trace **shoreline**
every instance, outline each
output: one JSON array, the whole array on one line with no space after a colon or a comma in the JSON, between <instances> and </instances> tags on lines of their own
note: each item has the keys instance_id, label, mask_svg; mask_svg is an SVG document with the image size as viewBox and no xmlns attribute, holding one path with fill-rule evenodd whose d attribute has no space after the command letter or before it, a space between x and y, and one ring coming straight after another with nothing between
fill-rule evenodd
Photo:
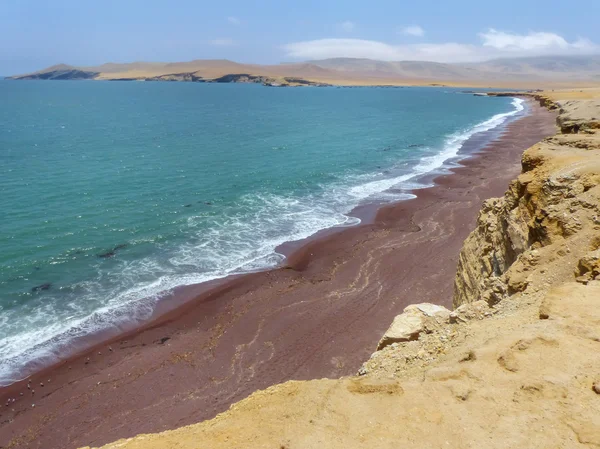
<instances>
[{"instance_id":1,"label":"shoreline","mask_svg":"<svg viewBox=\"0 0 600 449\"><path fill-rule=\"evenodd\" d=\"M448 305L450 284L442 282L452 275L460 246L479 210L479 199L501 195L520 168L520 153L543 137L554 133L553 114L530 104L530 114L505 124L500 136L478 152L475 141L472 151L447 173L434 177L435 186L417 190L417 198L378 207L373 221L306 241L290 252L284 267L222 279L210 287L201 284L178 291L179 299L193 299L150 322L35 374L36 402L46 401L27 411L31 399L16 401L13 420L6 425L7 407L2 411L0 430L16 435L38 422L43 411L53 410L54 427L77 430L78 438L62 440L62 446L93 444L142 432L162 430L207 419L253 391L283 380L345 375L357 369L356 362L362 361L390 322L381 317L393 316L406 305L398 295ZM86 421L99 409L108 416L125 412L133 397L137 398L137 419L118 425L108 417L96 426ZM0 389L2 401L21 392L29 394L24 380ZM159 396L172 403L161 405L160 417L151 411ZM185 391L193 404L178 405L173 401ZM78 401L77 413L56 409ZM62 387L74 384L76 392L65 392ZM349 328L362 325L364 332L351 332ZM45 425L41 431L47 438L52 429ZM94 390L107 390L101 401ZM404 274L399 277L394 265L402 266ZM506 150L494 155L494 147ZM335 354L351 354L345 360Z\"/></svg>"},{"instance_id":2,"label":"shoreline","mask_svg":"<svg viewBox=\"0 0 600 449\"><path fill-rule=\"evenodd\" d=\"M392 175L391 179L409 178L398 182L399 188L387 190L399 194L399 199L390 200L366 199L345 213L348 220L356 220L359 224L334 226L318 230L313 234L298 240L288 240L274 248L271 255L280 254L284 260L277 264L256 270L240 271L193 284L174 285L170 290L157 292L155 296L139 298L138 304L152 302L152 312L143 319L121 319L116 323L96 329L83 335L70 336L70 331L77 328L67 329L40 345L29 348L36 352L46 352L43 356L32 358L13 371L17 373L10 379L4 375L0 380L0 390L46 370L95 347L139 331L160 321L164 315L175 312L196 297L247 275L286 267L291 256L309 242L326 238L331 235L352 228L374 224L379 208L392 205L415 198L420 190L434 186L436 177L451 173L450 169L460 166L461 161L472 156L479 148L492 141L502 134L508 124L528 114L532 106L523 99L519 103L512 101L513 110L497 114L462 131L446 136L446 141L453 135L461 136L456 152L446 153L446 143L439 155L443 158L436 162L441 164L424 172L415 171ZM404 183L419 186L411 189L403 188ZM137 301L132 301L134 308Z\"/></svg>"},{"instance_id":3,"label":"shoreline","mask_svg":"<svg viewBox=\"0 0 600 449\"><path fill-rule=\"evenodd\" d=\"M460 146L456 154L443 161L440 166L424 173L415 173L408 179L399 183L407 182L422 186L411 189L401 189L401 194L413 197L391 201L369 200L354 207L346 214L347 218L361 220L358 224L347 226L343 225L320 229L310 236L297 240L286 241L274 248L274 252L284 256L284 260L276 265L253 271L243 271L193 284L179 285L169 291L159 292L151 314L143 320L122 320L117 326L98 329L85 335L73 338L48 351L51 355L27 361L21 368L16 380L4 385L0 384L0 396L3 389L53 368L85 352L93 351L96 347L108 344L159 324L171 314L177 314L180 308L185 308L187 303L204 294L219 294L220 289L231 283L243 282L240 278L258 273L286 268L301 269L308 261L308 257L302 256L304 247L314 241L319 241L346 230L375 224L377 215L380 209L416 198L419 191L436 186L435 179L441 176L451 174L453 168L460 167L462 161L476 155L477 151L503 134L510 123L526 116L530 113L533 103L525 98L520 105L512 103L515 110L493 116L470 128L469 132L501 115L505 116L505 121L489 129L482 131L474 131ZM60 340L69 332L65 331L53 338ZM142 302L149 298L141 298Z\"/></svg>"}]
</instances>

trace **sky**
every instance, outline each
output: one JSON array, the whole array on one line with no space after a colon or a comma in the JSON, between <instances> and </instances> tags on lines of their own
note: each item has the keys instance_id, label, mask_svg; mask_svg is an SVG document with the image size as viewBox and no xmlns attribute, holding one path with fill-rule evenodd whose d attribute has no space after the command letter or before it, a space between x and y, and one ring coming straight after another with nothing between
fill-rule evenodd
<instances>
[{"instance_id":1,"label":"sky","mask_svg":"<svg viewBox=\"0 0 600 449\"><path fill-rule=\"evenodd\" d=\"M474 62L501 57L600 53L600 0L580 0L571 4L556 0L420 0L416 1L360 0L330 1L323 0L279 1L149 0L0 0L0 75L24 73L60 63L82 66L113 62L154 61L171 62L198 59L228 59L245 63L271 64L337 57L353 57L386 60L425 60L441 62Z\"/></svg>"}]
</instances>

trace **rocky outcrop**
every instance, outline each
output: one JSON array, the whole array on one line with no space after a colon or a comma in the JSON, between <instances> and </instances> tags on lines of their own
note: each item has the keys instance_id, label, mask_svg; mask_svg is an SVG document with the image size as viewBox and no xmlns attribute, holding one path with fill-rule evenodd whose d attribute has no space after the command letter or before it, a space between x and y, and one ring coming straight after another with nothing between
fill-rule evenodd
<instances>
[{"instance_id":1,"label":"rocky outcrop","mask_svg":"<svg viewBox=\"0 0 600 449\"><path fill-rule=\"evenodd\" d=\"M324 87L330 85L322 82L315 82L300 78L287 77L279 78L259 75L241 74L230 74L222 77L209 80L209 82L226 83L234 82L237 83L259 83L266 86L275 87L304 86Z\"/></svg>"},{"instance_id":2,"label":"rocky outcrop","mask_svg":"<svg viewBox=\"0 0 600 449\"><path fill-rule=\"evenodd\" d=\"M522 97L531 98L538 102L541 106L551 110L559 109L559 105L545 94L538 91L532 91L530 92L491 92L483 93L481 94L489 96L506 97Z\"/></svg>"},{"instance_id":3,"label":"rocky outcrop","mask_svg":"<svg viewBox=\"0 0 600 449\"><path fill-rule=\"evenodd\" d=\"M560 114L557 119L557 123L560 128L562 133L567 134L575 134L589 130L600 129L600 104L594 100L572 100L560 104Z\"/></svg>"},{"instance_id":4,"label":"rocky outcrop","mask_svg":"<svg viewBox=\"0 0 600 449\"><path fill-rule=\"evenodd\" d=\"M246 74L228 74L221 77L211 80L212 82L221 83L259 83L261 84L267 82L273 81L272 78L261 76Z\"/></svg>"},{"instance_id":5,"label":"rocky outcrop","mask_svg":"<svg viewBox=\"0 0 600 449\"><path fill-rule=\"evenodd\" d=\"M167 74L153 77L145 78L146 81L174 81L197 82L204 82L206 81L203 77L191 72L189 73L185 73Z\"/></svg>"},{"instance_id":6,"label":"rocky outcrop","mask_svg":"<svg viewBox=\"0 0 600 449\"><path fill-rule=\"evenodd\" d=\"M397 316L378 344L377 351L393 343L409 341L418 339L420 334L424 332L430 333L437 327L448 320L450 316L450 311L444 307L427 303L421 303L423 304L411 305L405 308L402 314Z\"/></svg>"},{"instance_id":7,"label":"rocky outcrop","mask_svg":"<svg viewBox=\"0 0 600 449\"><path fill-rule=\"evenodd\" d=\"M574 267L580 264L579 258L595 252L600 244L600 186L600 133L596 134L595 120L586 120L599 105L597 101L577 102L558 103L561 112L556 122L562 127L560 133L539 143L525 152L522 159L522 173L511 185L503 198L491 199L485 202L479 215L476 228L467 239L460 254L455 286L454 305L483 300L492 305L516 293L530 290L539 278L547 278L548 285L574 279ZM594 272L589 262L581 262L583 268L591 277ZM577 134L573 135L574 123L577 123Z\"/></svg>"}]
</instances>

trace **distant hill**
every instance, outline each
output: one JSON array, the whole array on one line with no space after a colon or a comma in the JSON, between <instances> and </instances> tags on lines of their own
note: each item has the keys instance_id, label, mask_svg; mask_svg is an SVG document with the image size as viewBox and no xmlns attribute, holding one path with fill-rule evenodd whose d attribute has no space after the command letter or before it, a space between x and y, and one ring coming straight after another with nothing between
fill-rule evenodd
<instances>
[{"instance_id":1,"label":"distant hill","mask_svg":"<svg viewBox=\"0 0 600 449\"><path fill-rule=\"evenodd\" d=\"M600 55L590 55L588 56L565 56L517 58L509 58L498 59L476 64L462 65L466 67L472 67L482 71L498 72L516 74L531 74L541 76L563 76L566 74L584 77L589 76L596 78L600 77Z\"/></svg>"},{"instance_id":2,"label":"distant hill","mask_svg":"<svg viewBox=\"0 0 600 449\"><path fill-rule=\"evenodd\" d=\"M600 54L589 56L563 56L496 59L480 63L462 64L439 63L422 61L380 61L367 59L339 58L311 61L309 63L340 72L386 78L390 77L455 80L506 80L511 81L528 80L558 80L565 81L574 79L583 80L600 80Z\"/></svg>"},{"instance_id":3,"label":"distant hill","mask_svg":"<svg viewBox=\"0 0 600 449\"><path fill-rule=\"evenodd\" d=\"M384 78L390 78L395 77L411 79L425 78L430 79L463 79L472 77L475 78L479 76L477 69L465 68L449 64L421 61L382 61L367 59L343 58L331 58L333 59L317 60L307 62L310 64L348 74L361 75Z\"/></svg>"},{"instance_id":4,"label":"distant hill","mask_svg":"<svg viewBox=\"0 0 600 449\"><path fill-rule=\"evenodd\" d=\"M385 61L351 58L334 58L296 63L273 65L243 64L227 60L198 60L168 63L154 62L110 63L87 67L58 64L36 72L9 77L13 79L83 79L222 82L259 82L272 85L291 85L320 83L350 85L422 85L441 84L463 86L517 87L568 86L600 83L600 55L587 56L565 56L497 59L479 63L453 64L422 61Z\"/></svg>"},{"instance_id":5,"label":"distant hill","mask_svg":"<svg viewBox=\"0 0 600 449\"><path fill-rule=\"evenodd\" d=\"M9 77L13 79L88 79L113 80L189 81L206 82L257 82L280 85L315 84L321 81L309 81L314 78L325 79L337 79L339 74L322 67L307 63L267 65L242 64L227 60L194 60L186 62L163 63L157 62L109 63L96 66L72 66L65 64L58 64L36 72Z\"/></svg>"}]
</instances>

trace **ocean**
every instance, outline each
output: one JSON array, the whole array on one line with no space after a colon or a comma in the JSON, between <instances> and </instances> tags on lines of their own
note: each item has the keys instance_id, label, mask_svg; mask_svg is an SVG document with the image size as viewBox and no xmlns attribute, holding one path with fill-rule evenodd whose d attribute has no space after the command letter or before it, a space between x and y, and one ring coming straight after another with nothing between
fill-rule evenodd
<instances>
[{"instance_id":1,"label":"ocean","mask_svg":"<svg viewBox=\"0 0 600 449\"><path fill-rule=\"evenodd\" d=\"M452 163L465 141L478 133L497 129L525 109L522 100L503 97L479 97L451 88L277 88L239 84L73 81L0 81L0 385L9 385L40 365L52 362L67 354L74 341L97 331L117 330L150 317L158 298L175 287L276 266L284 257L275 250L282 243L308 237L321 229L356 225L361 221L350 212L365 202L389 202L412 198L415 190L424 186L424 175L442 171Z\"/></svg>"}]
</instances>

